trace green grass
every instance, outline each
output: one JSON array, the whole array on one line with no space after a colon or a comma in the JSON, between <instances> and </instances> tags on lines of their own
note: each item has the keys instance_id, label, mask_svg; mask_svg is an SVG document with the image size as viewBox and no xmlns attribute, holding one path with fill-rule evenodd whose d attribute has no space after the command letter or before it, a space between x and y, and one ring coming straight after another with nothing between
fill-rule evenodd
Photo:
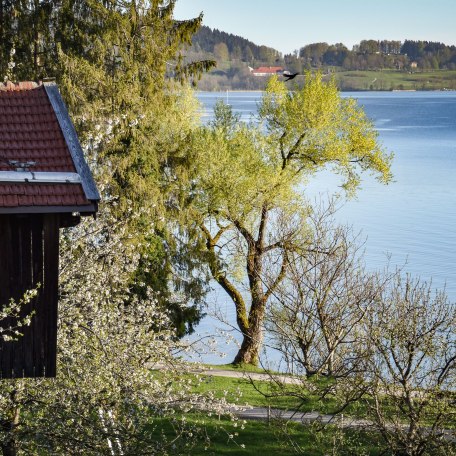
<instances>
[{"instance_id":1,"label":"green grass","mask_svg":"<svg viewBox=\"0 0 456 456\"><path fill-rule=\"evenodd\" d=\"M333 427L320 431L308 426L304 426L298 423L288 423L285 428L277 422L268 423L264 421L234 421L224 418L210 417L193 414L187 414L186 419L189 428L193 431L198 429L202 432L197 436L195 444L187 450L183 449L178 454L196 456L210 455L219 456L259 456L289 456L299 454L309 456L321 456L330 454L334 446L338 446L340 455L356 455L360 449L366 454L374 456L380 454L379 447L379 440L370 435L348 430L341 431ZM155 424L160 429L158 437L169 431L172 438L172 428L166 421L155 420ZM298 453L294 448L300 448ZM210 442L208 445L207 436Z\"/></svg>"},{"instance_id":2,"label":"green grass","mask_svg":"<svg viewBox=\"0 0 456 456\"><path fill-rule=\"evenodd\" d=\"M234 421L227 417L206 413L187 413L185 417L187 425L197 439L194 446L178 453L192 455L236 455L285 456L297 454L312 456L321 456L329 454L350 455L380 455L383 444L380 435L347 429L343 430L329 426L322 430L316 429L316 423L308 425L292 422L286 424L286 433L284 433L284 423L248 420L243 423L242 419ZM323 401L303 389L299 392L304 396L304 400L288 396L274 396L275 390L270 381L254 381L255 388L247 378L218 377L207 374L189 374L187 379L193 381L193 391L200 394L211 392L218 398L224 398L229 402L241 405L246 404L253 406L268 406L281 409L299 409L304 412L315 410L325 413L330 413L336 405L334 400L328 399ZM169 434L169 438L173 438L173 429L167 421L155 418L154 421L161 436ZM359 403L355 405L358 416L363 414L363 405ZM232 366L220 366L210 366L217 369L238 370ZM334 445L338 448L337 453L333 453ZM346 409L346 414L350 416L350 409ZM253 372L263 372L254 368ZM292 445L299 449L296 453Z\"/></svg>"},{"instance_id":3,"label":"green grass","mask_svg":"<svg viewBox=\"0 0 456 456\"><path fill-rule=\"evenodd\" d=\"M227 421L207 423L207 429L211 439L211 445L208 450L194 448L191 454L197 456L210 454L217 455L285 456L298 454L290 444L292 440L295 447L299 446L300 450L299 454L313 456L322 456L328 454L334 442L332 432L328 429L325 436L313 433L311 428L305 427L297 423L287 424L287 437L282 433L277 425L259 421L250 421L245 424L244 430L239 431L232 441L226 433L233 429L232 423ZM380 454L377 451L378 445L367 437L362 437L357 445L365 449L371 455ZM348 441L356 438L352 432L343 432L343 439L347 439L345 446L353 446ZM353 453L347 451L347 455Z\"/></svg>"},{"instance_id":4,"label":"green grass","mask_svg":"<svg viewBox=\"0 0 456 456\"><path fill-rule=\"evenodd\" d=\"M323 414L333 414L339 407L337 400L333 396L329 395L324 399L317 395L312 393L302 385L295 387L291 386L286 388L286 393L279 387L270 381L250 380L246 377L240 378L214 376L210 375L202 375L202 381L195 384L194 393L203 393L211 392L218 398L225 398L227 402L239 405L247 405L255 407L269 407L284 410L298 410L302 412L308 412L317 411ZM362 418L366 416L368 403L371 399L366 399L349 405L344 411L345 415ZM385 401L382 405L387 416L395 418L401 413L394 404ZM328 384L328 379L318 379L319 391ZM424 421L431 426L433 422L433 416ZM265 373L261 369L255 368L254 373ZM219 369L224 369L224 366L210 366ZM449 423L445 427L454 428ZM316 380L308 380L311 382Z\"/></svg>"},{"instance_id":5,"label":"green grass","mask_svg":"<svg viewBox=\"0 0 456 456\"><path fill-rule=\"evenodd\" d=\"M251 383L247 379L210 376L205 376L203 382L196 388L195 392L202 393L212 391L219 398L225 397L227 401L241 405L246 405L266 407L269 406L282 409L293 409L299 406L299 401L293 398L287 397L281 397L269 398L257 391ZM263 381L254 381L254 385L267 395L273 393L270 386L269 382Z\"/></svg>"},{"instance_id":6,"label":"green grass","mask_svg":"<svg viewBox=\"0 0 456 456\"><path fill-rule=\"evenodd\" d=\"M223 364L217 365L211 364L207 364L203 365L211 369L217 369L231 371L254 373L268 373L263 368L256 366L250 364L242 363L237 365L231 364ZM272 373L278 373L273 371L272 371Z\"/></svg>"},{"instance_id":7,"label":"green grass","mask_svg":"<svg viewBox=\"0 0 456 456\"><path fill-rule=\"evenodd\" d=\"M412 72L393 70L385 70L381 71L344 71L333 73L341 90L387 90L452 90L456 90L456 71L452 70L440 70L421 72Z\"/></svg>"},{"instance_id":8,"label":"green grass","mask_svg":"<svg viewBox=\"0 0 456 456\"><path fill-rule=\"evenodd\" d=\"M247 378L237 378L213 376L209 375L203 375L203 381L195 388L194 392L199 393L213 392L217 398L225 398L228 402L235 403L239 405L248 405L258 407L269 407L285 410L299 410L303 412L320 411L324 413L330 413L335 407L335 401L331 399L323 400L300 387L299 392L302 397L294 397L290 395L284 395L282 391L273 382L256 380L251 381Z\"/></svg>"}]
</instances>

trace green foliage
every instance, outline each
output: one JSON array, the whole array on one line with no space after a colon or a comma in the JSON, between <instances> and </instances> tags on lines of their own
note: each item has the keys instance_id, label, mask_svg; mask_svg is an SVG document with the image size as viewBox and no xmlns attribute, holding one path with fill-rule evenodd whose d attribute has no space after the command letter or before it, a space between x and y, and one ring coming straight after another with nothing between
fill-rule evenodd
<instances>
[{"instance_id":1,"label":"green foliage","mask_svg":"<svg viewBox=\"0 0 456 456\"><path fill-rule=\"evenodd\" d=\"M259 107L257 123L245 124L223 103L216 104L214 121L196 131L193 137L193 181L196 187L192 204L194 220L205 236L211 274L227 293L235 305L238 325L244 336L244 344L235 361L256 364L261 343L261 330L267 302L285 276L291 251L305 250L308 238L306 219L309 209L302 191L303 185L318 171L328 167L343 177L343 185L349 195L353 194L360 182L360 172L372 172L382 184L391 180L390 164L392 156L385 153L377 142L377 135L371 122L354 100L341 98L333 81L325 83L320 75L306 74L306 83L302 89L290 92L285 84L276 77L271 78ZM243 294L242 287L246 287L247 292Z\"/></svg>"},{"instance_id":2,"label":"green foliage","mask_svg":"<svg viewBox=\"0 0 456 456\"><path fill-rule=\"evenodd\" d=\"M0 73L8 78L20 80L55 76L91 165L98 170L98 180L103 190L103 197L112 200L117 208L117 214L130 226L131 242L142 243L152 221L157 229L153 236L163 241L154 243L161 250L157 253L141 251L145 258L138 265L140 270L131 278L152 281L159 289L163 306L173 308L179 335L188 330L200 319L200 306L204 293L205 276L195 276L192 285L187 285L199 261L192 235L178 230L186 197L181 191L176 180L183 179L188 146L186 139L198 120L197 104L185 81L194 79L214 64L209 60L184 62L181 53L201 24L202 16L189 20L175 21L173 17L175 1L154 1L150 3L131 1L116 5L93 0L64 1L60 3L36 2L26 6L19 2L1 2L2 7L15 12L15 21L10 21L8 15L1 16L0 30L6 39L1 43ZM138 219L128 217L130 207L143 210L144 216ZM150 270L158 274L154 279Z\"/></svg>"},{"instance_id":3,"label":"green foliage","mask_svg":"<svg viewBox=\"0 0 456 456\"><path fill-rule=\"evenodd\" d=\"M244 38L228 33L216 29L212 29L203 25L193 37L192 42L193 47L197 47L207 53L212 53L215 47L221 44L225 45L229 54L231 54L231 58L236 59L241 59L247 62L252 62L253 60L262 61L264 57L272 56L273 59L280 58L280 54L277 50L263 46L259 46Z\"/></svg>"},{"instance_id":4,"label":"green foliage","mask_svg":"<svg viewBox=\"0 0 456 456\"><path fill-rule=\"evenodd\" d=\"M358 171L369 171L385 184L391 180L390 166L392 155L386 155L377 142L377 134L372 123L353 99L341 99L334 80L324 83L320 74L314 75L307 73L305 86L298 91L290 93L284 83L273 77L268 84L265 96L259 110L260 119L265 123L271 141L280 155L281 166L295 174L311 174L328 165L345 178L344 187L350 193L358 187L360 180Z\"/></svg>"}]
</instances>

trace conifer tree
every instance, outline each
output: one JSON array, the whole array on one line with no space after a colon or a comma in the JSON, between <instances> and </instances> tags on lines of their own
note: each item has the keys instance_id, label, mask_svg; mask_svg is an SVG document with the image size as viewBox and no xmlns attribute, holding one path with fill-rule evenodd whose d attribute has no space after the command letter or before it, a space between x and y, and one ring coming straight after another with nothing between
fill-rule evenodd
<instances>
[{"instance_id":1,"label":"conifer tree","mask_svg":"<svg viewBox=\"0 0 456 456\"><path fill-rule=\"evenodd\" d=\"M201 17L186 21L175 21L173 17L174 1L124 2L120 5L96 0L75 0L23 2L1 0L0 22L2 75L12 80L36 80L46 77L55 77L66 102L102 194L99 216L65 232L62 239L59 306L58 379L18 380L0 383L0 446L3 453L11 456L25 452L32 454L181 454L180 441L187 446L193 439L184 431L185 423L173 418L193 408L191 394L179 381L183 366L173 359L173 350L179 349L173 327L179 324L181 333L185 331L185 319L197 320L197 308L181 308L179 300L186 302L201 296L201 284L184 280L197 262L188 252L192 247L190 234L177 232L172 198L183 199L174 182L180 163L186 160L185 140L196 119L194 96L180 82L195 77L212 62L184 63L179 54L201 22ZM161 423L169 418L176 431L170 441L159 431ZM182 271L170 286L170 275L178 265ZM157 362L161 362L160 380L151 371ZM155 271L154 283L140 283L151 279ZM154 413L160 414L160 419L153 423Z\"/></svg>"},{"instance_id":2,"label":"conifer tree","mask_svg":"<svg viewBox=\"0 0 456 456\"><path fill-rule=\"evenodd\" d=\"M130 204L148 213L131 229L137 243L141 243L146 232L149 237L147 244L154 246L154 251L142 252L143 258L132 281L145 280L158 288L163 305L173 307L179 335L185 334L200 317L199 304L203 296L204 277L190 281L186 280L198 263L194 242L188 234L178 232L173 222L179 214L173 210L172 198L183 198L175 194L174 167L182 165L185 160L186 132L196 124L196 105L190 93L178 83L193 80L213 65L212 61L183 62L182 52L201 23L202 17L177 22L173 16L175 1L128 1L121 4L107 3L96 0L75 0L27 2L1 0L0 31L2 36L0 70L2 75L12 80L36 80L48 77L56 79L79 134L95 167L103 170L106 190L118 208L118 217L125 217L125 223L132 223L125 215ZM152 217L157 230L151 234L147 229L148 217Z\"/></svg>"}]
</instances>

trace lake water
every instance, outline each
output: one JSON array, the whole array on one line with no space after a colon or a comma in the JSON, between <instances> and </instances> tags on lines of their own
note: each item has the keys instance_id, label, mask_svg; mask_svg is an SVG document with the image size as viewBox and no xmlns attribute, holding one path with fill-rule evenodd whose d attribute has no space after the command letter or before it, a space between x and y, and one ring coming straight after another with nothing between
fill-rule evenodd
<instances>
[{"instance_id":1,"label":"lake water","mask_svg":"<svg viewBox=\"0 0 456 456\"><path fill-rule=\"evenodd\" d=\"M366 237L366 261L369 268L380 269L386 265L388 256L392 265L405 265L404 270L432 282L435 288L445 287L451 301L456 301L456 92L358 92L342 94L357 99L374 122L379 134L379 138L384 147L395 154L393 165L394 182L385 187L368 176L364 177L362 186L354 200L347 201L338 214L340 222L347 222ZM262 94L258 92L202 93L197 94L204 107L203 118L210 119L215 102L219 99L229 103L243 120L248 120L254 115ZM327 171L317 175L305 190L310 196L322 193L333 193L339 190L337 178ZM214 308L219 309L228 323L234 324L234 309L221 290L214 288L208 313L212 314ZM214 334L216 328L229 330L230 326L224 325L215 318L207 316L197 329L199 335ZM225 345L225 351L229 362L236 351L235 345ZM206 355L203 359L207 362L221 362L217 355Z\"/></svg>"}]
</instances>

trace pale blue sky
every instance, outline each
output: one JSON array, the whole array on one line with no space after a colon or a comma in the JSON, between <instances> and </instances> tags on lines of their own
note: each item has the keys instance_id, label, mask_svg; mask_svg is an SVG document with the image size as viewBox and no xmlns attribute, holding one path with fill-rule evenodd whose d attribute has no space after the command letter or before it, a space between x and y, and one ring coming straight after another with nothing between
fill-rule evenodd
<instances>
[{"instance_id":1,"label":"pale blue sky","mask_svg":"<svg viewBox=\"0 0 456 456\"><path fill-rule=\"evenodd\" d=\"M178 20L197 16L202 11L204 15L204 25L244 37L257 44L270 46L284 53L289 53L307 44L315 42L343 43L350 48L363 39L418 40L438 41L448 44L456 44L456 0L273 0L177 0L175 16Z\"/></svg>"}]
</instances>

